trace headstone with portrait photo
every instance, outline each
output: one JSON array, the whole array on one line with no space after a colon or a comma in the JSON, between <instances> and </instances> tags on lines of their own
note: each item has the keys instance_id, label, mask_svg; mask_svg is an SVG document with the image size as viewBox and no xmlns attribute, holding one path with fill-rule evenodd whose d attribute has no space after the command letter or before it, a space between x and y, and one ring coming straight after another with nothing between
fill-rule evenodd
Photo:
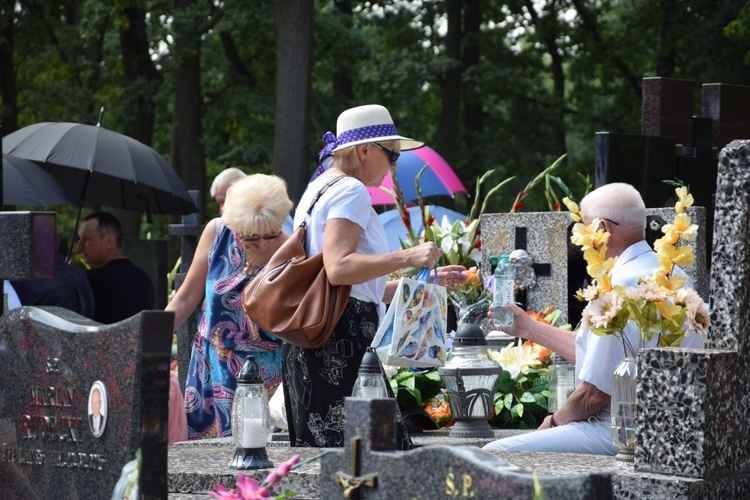
<instances>
[{"instance_id":1,"label":"headstone with portrait photo","mask_svg":"<svg viewBox=\"0 0 750 500\"><path fill-rule=\"evenodd\" d=\"M116 324L102 325L70 311L56 307L20 307L0 315L0 365L4 368L0 381L0 490L4 499L36 499L59 498L77 499L110 498L124 466L135 459L139 449L141 458L137 485L143 498L166 498L167 436L169 388L169 369L173 312L145 311ZM12 272L14 276L29 275L26 271L10 270L0 262L0 278ZM0 245L17 245L19 241L3 241L6 236L0 232ZM0 225L13 214L0 213Z\"/></svg>"}]
</instances>

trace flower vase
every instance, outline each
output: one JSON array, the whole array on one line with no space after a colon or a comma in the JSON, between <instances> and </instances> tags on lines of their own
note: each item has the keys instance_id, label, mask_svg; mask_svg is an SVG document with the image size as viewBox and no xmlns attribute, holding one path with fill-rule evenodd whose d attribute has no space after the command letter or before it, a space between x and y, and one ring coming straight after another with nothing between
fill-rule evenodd
<instances>
[{"instance_id":1,"label":"flower vase","mask_svg":"<svg viewBox=\"0 0 750 500\"><path fill-rule=\"evenodd\" d=\"M635 431L637 402L636 397L636 387L638 371L636 357L628 355L620 361L614 370L611 399L611 438L618 451L615 459L633 462L636 440L636 435Z\"/></svg>"}]
</instances>

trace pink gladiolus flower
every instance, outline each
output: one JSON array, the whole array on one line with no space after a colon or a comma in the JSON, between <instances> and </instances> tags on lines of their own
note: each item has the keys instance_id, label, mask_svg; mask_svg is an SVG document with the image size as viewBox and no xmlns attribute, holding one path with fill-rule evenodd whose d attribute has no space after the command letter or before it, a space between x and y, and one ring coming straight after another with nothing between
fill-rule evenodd
<instances>
[{"instance_id":1,"label":"pink gladiolus flower","mask_svg":"<svg viewBox=\"0 0 750 500\"><path fill-rule=\"evenodd\" d=\"M264 482L264 484L271 486L279 484L284 477L289 473L293 466L299 463L301 459L300 455L293 455L288 461L284 462L276 469L270 473Z\"/></svg>"}]
</instances>

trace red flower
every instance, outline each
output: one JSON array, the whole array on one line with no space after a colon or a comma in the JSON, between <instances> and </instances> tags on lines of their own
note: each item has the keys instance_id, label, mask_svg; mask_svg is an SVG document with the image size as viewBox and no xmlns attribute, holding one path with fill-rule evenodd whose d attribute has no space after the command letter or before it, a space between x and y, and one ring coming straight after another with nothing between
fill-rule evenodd
<instances>
[{"instance_id":1,"label":"red flower","mask_svg":"<svg viewBox=\"0 0 750 500\"><path fill-rule=\"evenodd\" d=\"M561 207L559 202L555 202L553 206L553 211L560 211L560 209Z\"/></svg>"},{"instance_id":2,"label":"red flower","mask_svg":"<svg viewBox=\"0 0 750 500\"><path fill-rule=\"evenodd\" d=\"M515 212L520 210L522 208L522 204L520 201L516 201L518 202L514 203L512 210Z\"/></svg>"}]
</instances>

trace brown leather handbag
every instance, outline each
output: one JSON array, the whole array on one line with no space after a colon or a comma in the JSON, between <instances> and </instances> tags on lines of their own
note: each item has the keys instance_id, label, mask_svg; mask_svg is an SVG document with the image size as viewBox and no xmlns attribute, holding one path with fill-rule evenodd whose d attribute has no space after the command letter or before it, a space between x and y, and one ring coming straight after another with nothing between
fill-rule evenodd
<instances>
[{"instance_id":1,"label":"brown leather handbag","mask_svg":"<svg viewBox=\"0 0 750 500\"><path fill-rule=\"evenodd\" d=\"M323 263L323 252L310 257L305 253L306 227L313 207L328 188L345 176L339 176L324 186L313 200L302 223L274 254L265 267L244 289L242 295L242 305L249 318L262 328L285 341L299 347L318 349L327 342L346 307L352 286L334 286L329 282Z\"/></svg>"}]
</instances>

